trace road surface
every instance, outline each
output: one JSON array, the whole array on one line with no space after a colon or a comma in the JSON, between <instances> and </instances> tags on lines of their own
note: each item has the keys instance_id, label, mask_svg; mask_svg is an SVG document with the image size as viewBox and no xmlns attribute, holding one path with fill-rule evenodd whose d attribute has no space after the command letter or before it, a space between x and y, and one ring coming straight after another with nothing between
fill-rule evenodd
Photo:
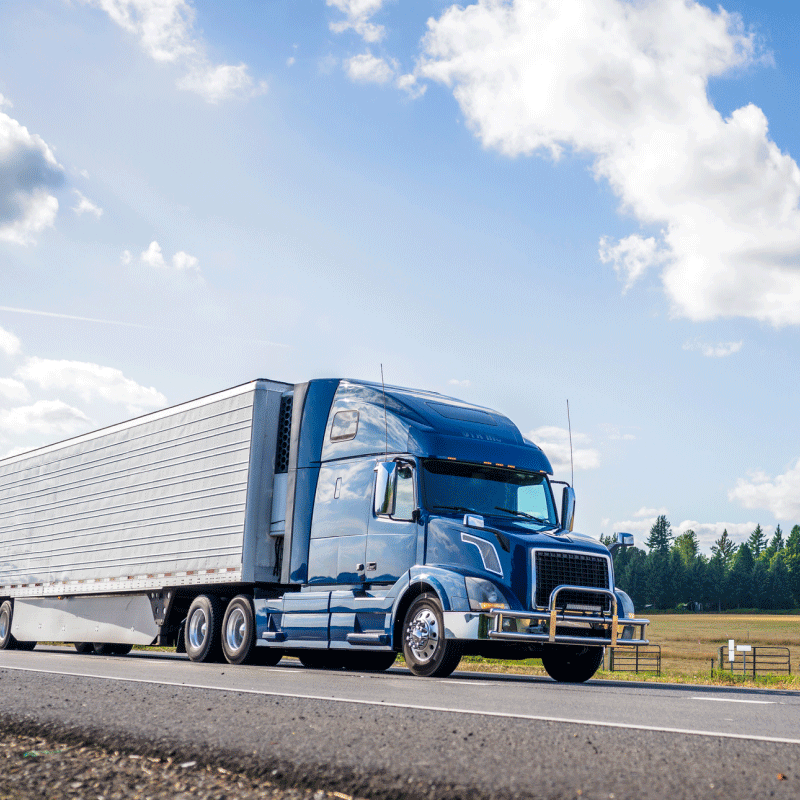
<instances>
[{"instance_id":1,"label":"road surface","mask_svg":"<svg viewBox=\"0 0 800 800\"><path fill-rule=\"evenodd\" d=\"M273 668L190 663L185 657L137 651L126 657L82 656L68 649L39 647L34 652L0 652L0 715L7 720L89 736L93 741L150 753L170 752L311 785L334 785L344 792L369 797L495 797L577 798L800 797L800 693L602 681L578 685L557 684L546 678L459 673L443 680L414 678L401 667L379 674L306 670L288 659Z\"/></svg>"}]
</instances>

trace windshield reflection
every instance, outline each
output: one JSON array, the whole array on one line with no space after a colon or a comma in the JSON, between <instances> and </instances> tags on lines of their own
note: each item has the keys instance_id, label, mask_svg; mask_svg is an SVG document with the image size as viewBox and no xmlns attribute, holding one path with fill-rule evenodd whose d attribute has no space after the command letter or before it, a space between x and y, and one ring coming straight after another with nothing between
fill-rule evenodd
<instances>
[{"instance_id":1,"label":"windshield reflection","mask_svg":"<svg viewBox=\"0 0 800 800\"><path fill-rule=\"evenodd\" d=\"M488 516L512 518L519 523L537 528L558 526L551 489L547 478L544 474L452 461L425 459L420 472L423 502L426 509L433 512L473 513Z\"/></svg>"}]
</instances>

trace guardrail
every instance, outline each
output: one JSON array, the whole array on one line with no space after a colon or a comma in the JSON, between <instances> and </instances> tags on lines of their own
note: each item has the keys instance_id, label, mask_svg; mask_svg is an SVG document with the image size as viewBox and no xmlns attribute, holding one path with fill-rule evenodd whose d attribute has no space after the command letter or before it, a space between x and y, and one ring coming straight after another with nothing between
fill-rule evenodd
<instances>
[{"instance_id":1,"label":"guardrail","mask_svg":"<svg viewBox=\"0 0 800 800\"><path fill-rule=\"evenodd\" d=\"M622 649L614 648L608 648L609 660L608 671L653 672L659 675L661 674L661 645L649 645Z\"/></svg>"},{"instance_id":2,"label":"guardrail","mask_svg":"<svg viewBox=\"0 0 800 800\"><path fill-rule=\"evenodd\" d=\"M774 646L752 646L748 651L737 650L733 652L734 660L729 660L729 648L723 645L719 649L719 668L730 672L754 677L758 674L786 674L791 675L791 660L789 648Z\"/></svg>"}]
</instances>

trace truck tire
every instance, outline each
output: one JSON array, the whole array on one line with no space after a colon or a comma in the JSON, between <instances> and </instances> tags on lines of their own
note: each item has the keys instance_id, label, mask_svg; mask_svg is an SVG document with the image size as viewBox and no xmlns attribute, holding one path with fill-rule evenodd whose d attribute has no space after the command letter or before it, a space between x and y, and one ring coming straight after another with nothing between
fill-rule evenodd
<instances>
[{"instance_id":1,"label":"truck tire","mask_svg":"<svg viewBox=\"0 0 800 800\"><path fill-rule=\"evenodd\" d=\"M254 652L252 658L251 663L261 666L276 666L280 661L284 655L284 651L275 647L254 647Z\"/></svg>"},{"instance_id":2,"label":"truck tire","mask_svg":"<svg viewBox=\"0 0 800 800\"><path fill-rule=\"evenodd\" d=\"M132 645L120 643L94 643L90 645L96 655L119 656L127 655L132 649Z\"/></svg>"},{"instance_id":3,"label":"truck tire","mask_svg":"<svg viewBox=\"0 0 800 800\"><path fill-rule=\"evenodd\" d=\"M335 651L324 649L311 649L300 652L297 656L302 665L306 668L313 669L335 669L339 670L344 668L347 654Z\"/></svg>"},{"instance_id":4,"label":"truck tire","mask_svg":"<svg viewBox=\"0 0 800 800\"><path fill-rule=\"evenodd\" d=\"M408 610L403 626L403 654L407 665L412 674L424 677L445 677L451 674L459 664L462 653L462 645L455 640L446 640L442 609L437 597L430 593L423 593L414 600Z\"/></svg>"},{"instance_id":5,"label":"truck tire","mask_svg":"<svg viewBox=\"0 0 800 800\"><path fill-rule=\"evenodd\" d=\"M185 629L185 641L186 653L192 661L199 662L219 661L221 654L222 607L219 600L216 596L200 595L194 599L189 609Z\"/></svg>"},{"instance_id":6,"label":"truck tire","mask_svg":"<svg viewBox=\"0 0 800 800\"><path fill-rule=\"evenodd\" d=\"M603 648L598 646L572 646L562 645L550 647L542 656L542 663L549 676L558 682L575 683L583 683L590 679L595 673L603 661Z\"/></svg>"},{"instance_id":7,"label":"truck tire","mask_svg":"<svg viewBox=\"0 0 800 800\"><path fill-rule=\"evenodd\" d=\"M24 651L31 651L35 649L37 642L35 641L30 641L22 642L16 641L16 649Z\"/></svg>"},{"instance_id":8,"label":"truck tire","mask_svg":"<svg viewBox=\"0 0 800 800\"><path fill-rule=\"evenodd\" d=\"M11 629L13 614L13 607L10 600L6 600L0 606L0 650L7 650L16 649L17 644L16 640L11 634Z\"/></svg>"},{"instance_id":9,"label":"truck tire","mask_svg":"<svg viewBox=\"0 0 800 800\"><path fill-rule=\"evenodd\" d=\"M372 672L382 672L388 670L395 662L398 655L394 652L386 652L384 651L376 652L353 651L347 653L346 669L353 671Z\"/></svg>"},{"instance_id":10,"label":"truck tire","mask_svg":"<svg viewBox=\"0 0 800 800\"><path fill-rule=\"evenodd\" d=\"M229 602L224 615L221 634L222 650L226 660L232 664L251 663L256 651L254 611L251 599L244 595L239 595Z\"/></svg>"},{"instance_id":11,"label":"truck tire","mask_svg":"<svg viewBox=\"0 0 800 800\"><path fill-rule=\"evenodd\" d=\"M74 642L73 645L79 654L94 654L94 645L89 642Z\"/></svg>"}]
</instances>

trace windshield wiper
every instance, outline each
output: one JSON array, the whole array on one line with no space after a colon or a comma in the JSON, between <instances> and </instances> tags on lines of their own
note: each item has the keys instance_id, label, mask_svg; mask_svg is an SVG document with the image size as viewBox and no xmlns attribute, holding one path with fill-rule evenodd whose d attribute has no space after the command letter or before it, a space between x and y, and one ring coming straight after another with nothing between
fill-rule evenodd
<instances>
[{"instance_id":1,"label":"windshield wiper","mask_svg":"<svg viewBox=\"0 0 800 800\"><path fill-rule=\"evenodd\" d=\"M432 510L436 509L445 510L450 510L462 513L466 513L473 514L482 515L483 512L480 512L473 509L459 506L434 505L429 508Z\"/></svg>"},{"instance_id":2,"label":"windshield wiper","mask_svg":"<svg viewBox=\"0 0 800 800\"><path fill-rule=\"evenodd\" d=\"M546 525L555 526L550 520L546 520L524 512L508 508L497 506L495 506L495 509L507 512L514 515L535 521L535 522Z\"/></svg>"}]
</instances>

